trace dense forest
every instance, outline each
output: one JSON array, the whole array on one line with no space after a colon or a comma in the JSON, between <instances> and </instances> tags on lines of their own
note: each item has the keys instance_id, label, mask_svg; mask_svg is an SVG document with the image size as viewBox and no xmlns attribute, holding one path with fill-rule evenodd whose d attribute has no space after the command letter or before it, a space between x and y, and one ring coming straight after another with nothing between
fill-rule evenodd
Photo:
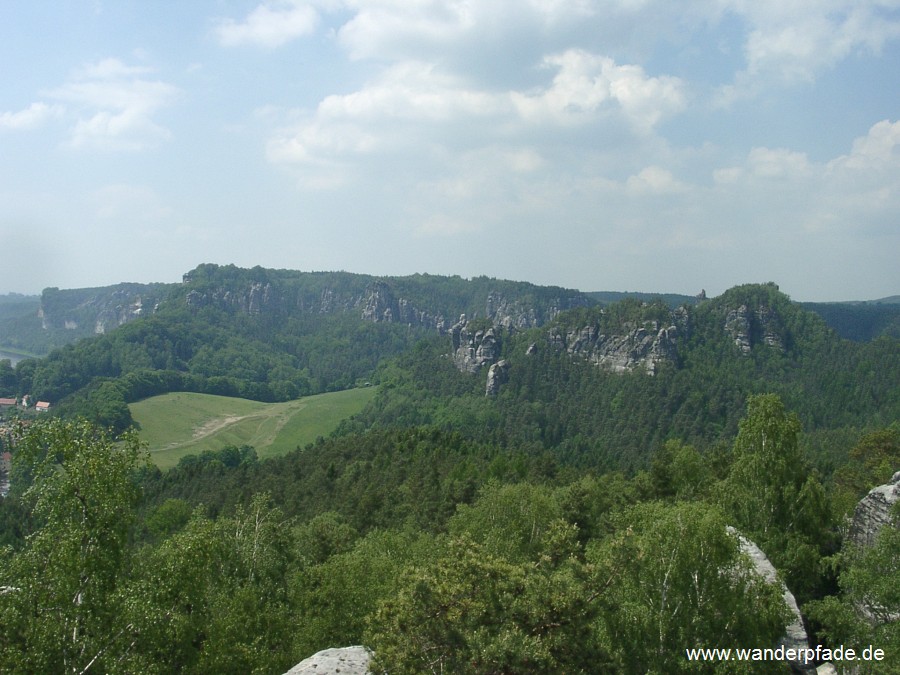
<instances>
[{"instance_id":1,"label":"dense forest","mask_svg":"<svg viewBox=\"0 0 900 675\"><path fill-rule=\"evenodd\" d=\"M421 276L392 279L201 266L160 300L154 312L36 359L0 367L0 393L28 393L53 401L57 412L12 428L2 442L13 447L12 491L0 504L0 660L9 672L279 673L324 647L365 643L375 653L376 667L390 673L787 672L784 663L695 662L684 651L696 647L757 647L777 644L788 618L780 590L755 574L735 532L752 540L766 553L800 603L813 644L879 647L889 659L862 664L862 672L898 672L900 649L900 537L895 520L868 549L847 543L847 519L859 499L900 469L900 344L890 333L852 342L770 284L739 286L718 297L676 306L670 299L626 298L610 304L574 291L483 279ZM247 445L187 457L166 473L152 467L131 424L127 403L167 391L201 391L275 402L372 381L380 386L373 403L329 438L262 462Z\"/></svg>"}]
</instances>

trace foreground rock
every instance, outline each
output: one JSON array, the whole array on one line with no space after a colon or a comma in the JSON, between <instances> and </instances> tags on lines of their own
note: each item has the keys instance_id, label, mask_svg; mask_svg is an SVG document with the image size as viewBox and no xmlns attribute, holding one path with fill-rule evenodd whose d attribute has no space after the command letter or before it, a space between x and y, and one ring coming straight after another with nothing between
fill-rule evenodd
<instances>
[{"instance_id":1,"label":"foreground rock","mask_svg":"<svg viewBox=\"0 0 900 675\"><path fill-rule=\"evenodd\" d=\"M350 646L352 647L326 649L313 655L299 663L288 671L285 675L329 675L333 674L348 675L368 675L371 654L364 646Z\"/></svg>"},{"instance_id":2,"label":"foreground rock","mask_svg":"<svg viewBox=\"0 0 900 675\"><path fill-rule=\"evenodd\" d=\"M782 590L784 600L792 616L792 620L786 627L786 632L778 646L783 646L794 650L807 649L809 645L808 637L798 605L794 596L778 577L776 570L762 550L758 548L756 544L742 536L729 526L729 531L738 536L742 552L748 555L755 569L768 583L780 586ZM815 670L815 666L798 661L790 661L791 667L798 671Z\"/></svg>"},{"instance_id":3,"label":"foreground rock","mask_svg":"<svg viewBox=\"0 0 900 675\"><path fill-rule=\"evenodd\" d=\"M900 501L900 470L894 474L890 483L873 488L857 505L850 527L849 540L856 545L868 547L874 545L876 538L883 527L891 522L891 512L893 505Z\"/></svg>"}]
</instances>

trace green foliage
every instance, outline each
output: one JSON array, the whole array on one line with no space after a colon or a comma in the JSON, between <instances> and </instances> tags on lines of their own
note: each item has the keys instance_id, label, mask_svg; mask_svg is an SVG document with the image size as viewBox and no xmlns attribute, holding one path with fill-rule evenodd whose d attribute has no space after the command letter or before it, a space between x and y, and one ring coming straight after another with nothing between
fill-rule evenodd
<instances>
[{"instance_id":1,"label":"green foliage","mask_svg":"<svg viewBox=\"0 0 900 675\"><path fill-rule=\"evenodd\" d=\"M377 667L399 675L428 672L478 673L597 672L606 661L589 628L597 596L602 590L581 558L573 530L559 521L549 531L544 552L537 560L515 563L493 554L468 537L450 539L444 554L432 564L411 569L402 580L400 593L384 601L372 617L365 642L375 650Z\"/></svg>"},{"instance_id":2,"label":"green foliage","mask_svg":"<svg viewBox=\"0 0 900 675\"><path fill-rule=\"evenodd\" d=\"M186 501L179 499L168 499L145 518L144 525L149 534L155 539L159 540L164 539L181 530L189 522L192 512L192 508Z\"/></svg>"},{"instance_id":3,"label":"green foliage","mask_svg":"<svg viewBox=\"0 0 900 675\"><path fill-rule=\"evenodd\" d=\"M895 424L888 428L871 432L863 436L849 453L849 461L835 471L833 478L834 492L833 501L837 515L847 516L851 515L858 501L873 487L887 483L900 464L900 424Z\"/></svg>"},{"instance_id":4,"label":"green foliage","mask_svg":"<svg viewBox=\"0 0 900 675\"><path fill-rule=\"evenodd\" d=\"M897 304L877 303L842 303L803 303L804 307L817 313L843 338L856 341L871 341L880 336L888 336L900 339L900 308Z\"/></svg>"},{"instance_id":5,"label":"green foliage","mask_svg":"<svg viewBox=\"0 0 900 675\"><path fill-rule=\"evenodd\" d=\"M859 548L848 544L836 559L841 571L839 578L840 594L809 603L805 608L818 627L820 635L831 648L843 645L875 646L885 651L886 659L880 662L854 663L861 673L900 673L900 668L895 655L900 653L900 542L900 508L894 507L893 522L883 527L872 548Z\"/></svg>"},{"instance_id":6,"label":"green foliage","mask_svg":"<svg viewBox=\"0 0 900 675\"><path fill-rule=\"evenodd\" d=\"M339 514L360 534L376 528L412 527L431 532L443 530L458 504L472 502L480 486L490 479L505 483L527 480L544 480L555 472L552 460L465 439L460 435L424 428L416 429L373 430L367 433L322 440L297 452L229 470L222 462L187 460L165 473L148 475L145 487L149 504L158 504L169 498L182 498L193 504L203 503L212 514L227 510L257 491L269 491L289 516L307 520L330 510Z\"/></svg>"},{"instance_id":7,"label":"green foliage","mask_svg":"<svg viewBox=\"0 0 900 675\"><path fill-rule=\"evenodd\" d=\"M336 554L347 552L358 538L358 532L339 514L329 510L314 517L296 528L294 533L294 537L298 560L301 567L309 567L323 563Z\"/></svg>"},{"instance_id":8,"label":"green foliage","mask_svg":"<svg viewBox=\"0 0 900 675\"><path fill-rule=\"evenodd\" d=\"M509 302L534 303L536 315L579 300L566 292L480 278L469 281L436 277L377 281L352 275L318 275L206 265L195 270L152 317L0 372L19 389L58 396L62 413L87 415L117 429L127 425L125 403L174 388L276 400L372 380L381 386L363 415L340 424L339 434L269 460L246 438L185 458L166 474L146 465L134 436L117 443L90 426L43 420L16 449L13 494L0 507L0 541L11 544L0 559L0 659L10 672L80 671L153 673L279 672L324 647L364 642L388 672L740 672L740 667L687 662L684 648L772 645L785 624L780 590L760 581L725 525L731 523L765 549L801 602L841 590L810 607L828 640L877 640L896 645L896 622L869 623L855 611L861 605L884 620L896 615L896 529L890 529L869 552L846 551L832 559L836 529L826 493L803 451L812 448L833 473L841 513L897 460L898 364L895 340L856 345L839 341L819 318L795 306L772 285L739 287L674 316L664 304L633 301L564 313L552 328L621 331L679 322L678 359L655 374L604 372L549 344L545 329L503 333L511 375L497 397L485 398L483 378L458 372L447 357L448 340L400 323L363 323L346 311L368 289L399 317L398 294L420 308L435 303L469 315L498 308L498 287ZM753 347L745 354L722 326L742 306ZM800 435L801 425L815 433L811 442Z\"/></svg>"},{"instance_id":9,"label":"green foliage","mask_svg":"<svg viewBox=\"0 0 900 675\"><path fill-rule=\"evenodd\" d=\"M107 651L123 630L118 621L119 604L115 594L124 572L128 534L139 494L134 479L136 470L145 457L136 436L128 435L119 444L87 423L65 423L53 420L32 425L15 449L16 470L32 479L22 498L33 509L37 526L22 550L10 556L0 568L5 593L0 594L0 613L4 629L0 635L0 659L11 672L80 672L103 660Z\"/></svg>"},{"instance_id":10,"label":"green foliage","mask_svg":"<svg viewBox=\"0 0 900 675\"><path fill-rule=\"evenodd\" d=\"M661 497L671 497L688 501L705 498L709 494L713 481L712 471L707 462L694 447L675 440L665 442L662 448L651 460L650 478L654 492Z\"/></svg>"},{"instance_id":11,"label":"green foliage","mask_svg":"<svg viewBox=\"0 0 900 675\"><path fill-rule=\"evenodd\" d=\"M363 414L359 426L440 424L474 438L483 438L535 451L549 450L564 463L604 470L645 468L650 457L672 438L691 445L704 455L717 446L730 445L751 396L774 392L790 407L810 434L804 443L822 469L829 471L846 460L846 440L895 421L900 414L900 361L896 340L884 339L864 345L839 340L818 316L799 307L770 284L738 287L719 297L673 315L664 305L632 301L602 309L582 308L561 313L550 327L550 333L563 334L589 326L601 334L622 334L638 326L678 324L676 362L659 368L657 374L607 372L555 347L547 337L547 328L511 334L504 339L505 357L510 364L509 379L497 396L485 401L483 394L484 379L454 372L445 342L408 352L381 372L385 383L372 407ZM749 322L750 352L743 353L725 327L727 317L742 306Z\"/></svg>"},{"instance_id":12,"label":"green foliage","mask_svg":"<svg viewBox=\"0 0 900 675\"><path fill-rule=\"evenodd\" d=\"M470 538L480 544L486 552L514 561L534 559L547 545L546 539L553 523L562 517L562 507L548 486L535 486L523 483L502 486L495 483L490 483L483 487L477 500L471 505L461 504L449 524L449 531L453 536Z\"/></svg>"},{"instance_id":13,"label":"green foliage","mask_svg":"<svg viewBox=\"0 0 900 675\"><path fill-rule=\"evenodd\" d=\"M434 556L434 540L429 536L408 532L376 530L357 540L351 548L344 550L337 549L321 563L301 566L292 579L291 594L294 610L302 620L302 629L294 633L294 653L309 655L328 646L358 644L362 642L367 619L381 602L394 597L398 591L403 570L414 562L420 565ZM321 530L321 521L315 526ZM308 560L301 550L302 559Z\"/></svg>"},{"instance_id":14,"label":"green foliage","mask_svg":"<svg viewBox=\"0 0 900 675\"><path fill-rule=\"evenodd\" d=\"M274 672L287 668L292 660L289 646L292 629L287 592L287 578L290 555L289 531L279 510L271 507L265 494L257 495L246 509L239 508L233 515L213 522L197 511L184 527L153 548L139 550L130 581L121 590L122 622L126 635L116 652L120 671L139 673L229 673Z\"/></svg>"},{"instance_id":15,"label":"green foliage","mask_svg":"<svg viewBox=\"0 0 900 675\"><path fill-rule=\"evenodd\" d=\"M830 545L832 520L823 487L815 476L811 475L799 449L800 422L795 415L786 411L780 399L775 394L752 397L734 445L734 458L729 476L720 486L719 499L737 527L765 550L776 566L783 571L790 587L798 597L805 599L816 593L823 573L820 563L821 554Z\"/></svg>"},{"instance_id":16,"label":"green foliage","mask_svg":"<svg viewBox=\"0 0 900 675\"><path fill-rule=\"evenodd\" d=\"M602 576L611 579L607 593L602 596L603 610L597 617L598 630L612 655L615 673L671 673L694 672L710 665L687 661L683 650L696 647L739 647L774 644L782 633L788 614L779 590L754 574L750 561L740 554L737 538L726 531L726 520L716 508L696 503L681 503L671 506L651 502L638 505L621 514L616 534L588 550L588 559ZM769 664L772 672L780 672L781 664Z\"/></svg>"},{"instance_id":17,"label":"green foliage","mask_svg":"<svg viewBox=\"0 0 900 675\"><path fill-rule=\"evenodd\" d=\"M9 359L0 359L0 396L5 397L15 397L17 390L17 379L15 370L13 368Z\"/></svg>"}]
</instances>

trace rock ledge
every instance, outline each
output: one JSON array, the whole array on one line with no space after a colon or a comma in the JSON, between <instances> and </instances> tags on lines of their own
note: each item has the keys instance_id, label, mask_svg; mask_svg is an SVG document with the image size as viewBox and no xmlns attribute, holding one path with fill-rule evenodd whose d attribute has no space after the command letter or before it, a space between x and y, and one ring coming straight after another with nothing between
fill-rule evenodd
<instances>
[{"instance_id":1,"label":"rock ledge","mask_svg":"<svg viewBox=\"0 0 900 675\"><path fill-rule=\"evenodd\" d=\"M364 646L352 646L343 648L332 648L321 651L303 660L288 671L285 675L368 675L371 654Z\"/></svg>"}]
</instances>

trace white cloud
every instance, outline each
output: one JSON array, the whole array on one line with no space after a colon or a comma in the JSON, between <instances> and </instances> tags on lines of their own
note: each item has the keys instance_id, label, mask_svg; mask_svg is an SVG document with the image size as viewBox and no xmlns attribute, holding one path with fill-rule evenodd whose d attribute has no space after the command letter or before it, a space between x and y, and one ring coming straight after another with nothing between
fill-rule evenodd
<instances>
[{"instance_id":1,"label":"white cloud","mask_svg":"<svg viewBox=\"0 0 900 675\"><path fill-rule=\"evenodd\" d=\"M788 149L756 147L749 152L743 165L714 170L715 188L702 198L707 204L702 208L708 213L718 209L733 216L727 218L759 223L764 219L777 229L778 236L803 238L812 235L829 238L807 245L823 247L839 240L855 237L861 241L897 233L896 215L900 210L900 122L885 120L872 126L866 135L855 140L849 153L824 162L813 162L803 153Z\"/></svg>"},{"instance_id":2,"label":"white cloud","mask_svg":"<svg viewBox=\"0 0 900 675\"><path fill-rule=\"evenodd\" d=\"M856 170L875 169L890 167L896 169L900 163L900 122L891 122L887 120L883 120L872 126L867 135L855 140L850 154L835 159L827 165L833 171L844 169Z\"/></svg>"},{"instance_id":3,"label":"white cloud","mask_svg":"<svg viewBox=\"0 0 900 675\"><path fill-rule=\"evenodd\" d=\"M430 64L418 62L403 62L390 67L374 81L358 91L349 94L328 96L319 105L319 114L324 117L362 120L391 119L397 120L408 119L446 121L463 116L479 116L498 112L505 103L494 94L470 88L460 79L440 72Z\"/></svg>"},{"instance_id":4,"label":"white cloud","mask_svg":"<svg viewBox=\"0 0 900 675\"><path fill-rule=\"evenodd\" d=\"M683 109L685 102L682 82L673 76L648 77L642 67L635 65L618 65L610 58L589 53L582 50L568 50L545 58L545 65L556 68L557 72L550 87L537 92L512 92L511 97L520 115L525 119L540 122L550 119L563 124L593 119L611 105L617 106L634 128L647 132L665 116L673 114Z\"/></svg>"},{"instance_id":5,"label":"white cloud","mask_svg":"<svg viewBox=\"0 0 900 675\"><path fill-rule=\"evenodd\" d=\"M17 112L6 112L0 113L0 129L17 130L29 130L37 128L43 125L49 119L62 113L62 108L59 106L53 106L40 102L34 102L27 108Z\"/></svg>"},{"instance_id":6,"label":"white cloud","mask_svg":"<svg viewBox=\"0 0 900 675\"><path fill-rule=\"evenodd\" d=\"M106 59L82 68L69 82L47 93L49 97L66 102L78 117L69 142L72 147L95 147L109 149L142 149L169 138L171 133L153 120L154 114L171 103L179 91L171 84L142 77L153 71L144 67L129 66L116 59Z\"/></svg>"},{"instance_id":7,"label":"white cloud","mask_svg":"<svg viewBox=\"0 0 900 675\"><path fill-rule=\"evenodd\" d=\"M721 101L727 104L756 94L762 86L774 83L780 85L797 81L812 81L821 71L831 68L850 56L861 53L879 53L886 42L900 38L900 16L896 11L900 6L895 0L817 0L813 2L802 0L727 0L722 4L724 9L742 18L746 24L747 32L743 47L746 69L736 75L734 83L723 88Z\"/></svg>"},{"instance_id":8,"label":"white cloud","mask_svg":"<svg viewBox=\"0 0 900 675\"><path fill-rule=\"evenodd\" d=\"M306 2L297 1L261 3L240 22L227 18L218 20L215 27L215 33L223 46L229 47L252 45L273 48L279 47L294 39L313 33L318 25L319 18L317 10Z\"/></svg>"},{"instance_id":9,"label":"white cloud","mask_svg":"<svg viewBox=\"0 0 900 675\"><path fill-rule=\"evenodd\" d=\"M480 147L488 148L500 139L516 145L518 139L531 146L527 139L582 124L609 121L616 127L623 121L638 135L647 136L661 119L677 112L685 105L681 82L676 78L647 76L639 66L615 64L611 59L575 50L546 58L546 65L556 70L551 82L543 87L526 91L494 91L473 86L463 78L439 70L436 66L421 62L402 62L389 67L355 92L326 96L313 112L301 116L300 122L286 126L271 137L266 154L271 161L335 167L337 162L345 166L372 153L414 152L420 156L430 151L446 158ZM510 166L513 171L533 171L542 161L540 151L533 148L517 155Z\"/></svg>"}]
</instances>

